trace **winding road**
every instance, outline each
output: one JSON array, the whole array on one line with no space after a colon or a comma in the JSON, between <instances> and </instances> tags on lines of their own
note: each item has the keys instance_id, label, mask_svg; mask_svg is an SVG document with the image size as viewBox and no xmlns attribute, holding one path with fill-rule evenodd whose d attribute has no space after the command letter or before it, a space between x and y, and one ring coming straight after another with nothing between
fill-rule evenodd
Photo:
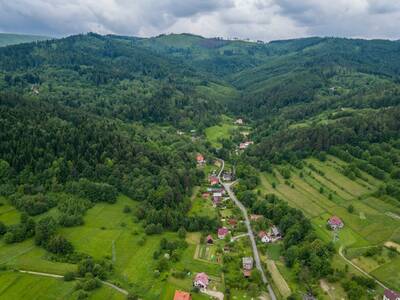
<instances>
[{"instance_id":1,"label":"winding road","mask_svg":"<svg viewBox=\"0 0 400 300\"><path fill-rule=\"evenodd\" d=\"M256 241L253 233L248 215L247 210L243 204L239 201L234 193L230 187L236 182L228 183L224 183L221 179L221 175L224 169L225 164L223 159L218 159L222 164L221 168L218 174L218 178L220 182L224 187L230 197L239 208L242 212L248 232L249 237L251 242L256 268L260 271L264 284L266 284L271 300L277 300L276 296L271 286L268 282L267 278L263 269L260 258L256 244Z\"/></svg>"}]
</instances>

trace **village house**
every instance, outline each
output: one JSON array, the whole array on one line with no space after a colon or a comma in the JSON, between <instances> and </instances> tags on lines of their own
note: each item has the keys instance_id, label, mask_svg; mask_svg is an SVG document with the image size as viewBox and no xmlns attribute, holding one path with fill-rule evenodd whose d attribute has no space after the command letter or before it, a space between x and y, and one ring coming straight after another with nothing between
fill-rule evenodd
<instances>
[{"instance_id":1,"label":"village house","mask_svg":"<svg viewBox=\"0 0 400 300\"><path fill-rule=\"evenodd\" d=\"M213 244L214 243L213 239L211 235L208 235L206 238L206 243L209 244Z\"/></svg>"},{"instance_id":2,"label":"village house","mask_svg":"<svg viewBox=\"0 0 400 300\"><path fill-rule=\"evenodd\" d=\"M224 239L227 235L229 232L229 230L225 227L221 227L223 228L219 228L217 232L217 234L219 239Z\"/></svg>"},{"instance_id":3,"label":"village house","mask_svg":"<svg viewBox=\"0 0 400 300\"><path fill-rule=\"evenodd\" d=\"M218 205L221 201L222 197L222 193L220 192L214 192L213 195L213 201L214 205Z\"/></svg>"},{"instance_id":4,"label":"village house","mask_svg":"<svg viewBox=\"0 0 400 300\"><path fill-rule=\"evenodd\" d=\"M383 297L383 300L400 300L400 293L393 291L394 290L385 289Z\"/></svg>"},{"instance_id":5,"label":"village house","mask_svg":"<svg viewBox=\"0 0 400 300\"><path fill-rule=\"evenodd\" d=\"M332 230L335 230L343 228L344 224L342 220L338 217L336 216L332 216L328 221L328 225L330 226Z\"/></svg>"},{"instance_id":6,"label":"village house","mask_svg":"<svg viewBox=\"0 0 400 300\"><path fill-rule=\"evenodd\" d=\"M240 119L235 120L234 124L239 125L243 125L244 123L243 119L242 118L238 118Z\"/></svg>"},{"instance_id":7,"label":"village house","mask_svg":"<svg viewBox=\"0 0 400 300\"><path fill-rule=\"evenodd\" d=\"M251 275L251 270L243 270L243 274L245 278L249 278Z\"/></svg>"},{"instance_id":8,"label":"village house","mask_svg":"<svg viewBox=\"0 0 400 300\"><path fill-rule=\"evenodd\" d=\"M203 272L201 273L196 274L193 284L194 286L199 288L200 289L207 289L207 288L209 284L209 278L207 274Z\"/></svg>"},{"instance_id":9,"label":"village house","mask_svg":"<svg viewBox=\"0 0 400 300\"><path fill-rule=\"evenodd\" d=\"M202 192L202 198L204 199L208 199L210 195L208 192L204 192L203 194Z\"/></svg>"},{"instance_id":10,"label":"village house","mask_svg":"<svg viewBox=\"0 0 400 300\"><path fill-rule=\"evenodd\" d=\"M253 258L251 257L243 257L242 260L243 269L246 270L251 270L253 267Z\"/></svg>"},{"instance_id":11,"label":"village house","mask_svg":"<svg viewBox=\"0 0 400 300\"><path fill-rule=\"evenodd\" d=\"M237 224L237 220L232 218L228 220L228 224L233 227L235 227Z\"/></svg>"},{"instance_id":12,"label":"village house","mask_svg":"<svg viewBox=\"0 0 400 300\"><path fill-rule=\"evenodd\" d=\"M258 234L258 236L263 243L270 243L272 241L272 237L267 233L264 231L260 231Z\"/></svg>"},{"instance_id":13,"label":"village house","mask_svg":"<svg viewBox=\"0 0 400 300\"><path fill-rule=\"evenodd\" d=\"M215 186L213 185L217 185L219 184L219 180L217 176L210 176L209 179L210 185Z\"/></svg>"},{"instance_id":14,"label":"village house","mask_svg":"<svg viewBox=\"0 0 400 300\"><path fill-rule=\"evenodd\" d=\"M231 181L233 180L233 176L232 172L224 172L222 175L223 182L224 181Z\"/></svg>"},{"instance_id":15,"label":"village house","mask_svg":"<svg viewBox=\"0 0 400 300\"><path fill-rule=\"evenodd\" d=\"M190 294L190 293L185 292L177 290L175 291L174 300L192 300L192 298Z\"/></svg>"},{"instance_id":16,"label":"village house","mask_svg":"<svg viewBox=\"0 0 400 300\"><path fill-rule=\"evenodd\" d=\"M200 165L204 165L206 162L204 156L202 154L198 154L196 157L197 164Z\"/></svg>"},{"instance_id":17,"label":"village house","mask_svg":"<svg viewBox=\"0 0 400 300\"><path fill-rule=\"evenodd\" d=\"M255 142L249 141L244 142L239 144L239 149L242 150L246 149L247 148Z\"/></svg>"}]
</instances>

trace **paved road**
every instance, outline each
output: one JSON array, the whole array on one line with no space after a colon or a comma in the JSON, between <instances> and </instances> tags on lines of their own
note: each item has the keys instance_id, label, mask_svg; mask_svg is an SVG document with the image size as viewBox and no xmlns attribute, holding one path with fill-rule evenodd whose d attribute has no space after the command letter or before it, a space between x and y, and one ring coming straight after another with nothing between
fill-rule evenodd
<instances>
[{"instance_id":1,"label":"paved road","mask_svg":"<svg viewBox=\"0 0 400 300\"><path fill-rule=\"evenodd\" d=\"M220 182L224 187L230 197L239 208L241 210L244 217L246 226L247 228L253 251L254 261L255 259L256 268L260 271L263 281L267 286L270 297L273 300L277 299L273 290L270 284L269 284L262 266L260 258L256 244L256 241L253 233L248 215L247 210L243 204L239 201L234 193L230 187L235 183L224 183L221 179L221 175L224 169L224 161L220 160L222 164L218 177Z\"/></svg>"},{"instance_id":2,"label":"paved road","mask_svg":"<svg viewBox=\"0 0 400 300\"><path fill-rule=\"evenodd\" d=\"M19 272L28 274L42 276L47 277L58 278L63 278L64 276L57 274L47 273L31 271L23 270L19 270ZM125 295L128 295L128 291L125 290L109 282L105 281L101 281L103 284L108 286L112 288Z\"/></svg>"},{"instance_id":3,"label":"paved road","mask_svg":"<svg viewBox=\"0 0 400 300\"><path fill-rule=\"evenodd\" d=\"M364 275L369 278L372 279L379 285L383 288L386 289L388 289L388 287L387 287L382 283L368 273L363 270L351 261L345 257L345 256L343 253L343 247L342 245L339 249L339 254L344 260L355 268Z\"/></svg>"}]
</instances>

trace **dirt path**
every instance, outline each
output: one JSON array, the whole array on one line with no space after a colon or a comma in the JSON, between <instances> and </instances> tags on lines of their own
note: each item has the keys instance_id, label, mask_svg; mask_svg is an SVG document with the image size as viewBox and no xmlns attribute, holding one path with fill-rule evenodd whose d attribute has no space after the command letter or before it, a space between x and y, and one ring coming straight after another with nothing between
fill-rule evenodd
<instances>
[{"instance_id":1,"label":"dirt path","mask_svg":"<svg viewBox=\"0 0 400 300\"><path fill-rule=\"evenodd\" d=\"M17 270L21 273L29 274L34 275L48 277L55 278L59 279L65 277L63 276L58 274L46 273L33 271L23 270ZM105 281L101 281L103 284L108 286L112 288L125 295L128 295L128 291L125 290L109 282Z\"/></svg>"},{"instance_id":2,"label":"dirt path","mask_svg":"<svg viewBox=\"0 0 400 300\"><path fill-rule=\"evenodd\" d=\"M201 293L207 294L206 295L210 296L219 300L224 300L224 294L222 292L209 290L203 290L202 288Z\"/></svg>"},{"instance_id":3,"label":"dirt path","mask_svg":"<svg viewBox=\"0 0 400 300\"><path fill-rule=\"evenodd\" d=\"M236 241L236 240L249 235L247 234L249 233L243 233L245 234L241 234L234 237L232 237L231 241Z\"/></svg>"},{"instance_id":4,"label":"dirt path","mask_svg":"<svg viewBox=\"0 0 400 300\"><path fill-rule=\"evenodd\" d=\"M383 288L385 289L389 289L383 283L379 281L368 273L366 272L351 261L344 256L343 251L343 247L342 245L339 249L339 254L347 263L351 265L360 272L367 277L374 280L375 282Z\"/></svg>"}]
</instances>

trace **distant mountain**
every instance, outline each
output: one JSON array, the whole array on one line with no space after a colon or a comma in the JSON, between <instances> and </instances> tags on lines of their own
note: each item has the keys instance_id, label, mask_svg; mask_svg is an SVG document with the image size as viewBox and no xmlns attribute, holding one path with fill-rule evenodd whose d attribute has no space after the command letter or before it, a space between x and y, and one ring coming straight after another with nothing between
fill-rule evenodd
<instances>
[{"instance_id":1,"label":"distant mountain","mask_svg":"<svg viewBox=\"0 0 400 300\"><path fill-rule=\"evenodd\" d=\"M5 46L31 42L51 39L50 37L35 35L26 35L18 34L0 33L0 47L4 47Z\"/></svg>"}]
</instances>

